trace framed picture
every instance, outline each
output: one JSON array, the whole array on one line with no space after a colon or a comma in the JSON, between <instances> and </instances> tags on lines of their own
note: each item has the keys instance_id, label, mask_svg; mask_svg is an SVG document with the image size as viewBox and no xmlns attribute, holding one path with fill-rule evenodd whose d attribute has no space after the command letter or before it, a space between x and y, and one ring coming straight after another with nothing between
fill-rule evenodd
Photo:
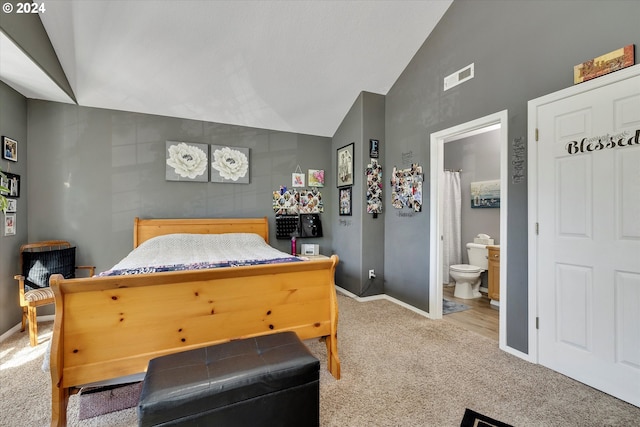
<instances>
[{"instance_id":1,"label":"framed picture","mask_svg":"<svg viewBox=\"0 0 640 427\"><path fill-rule=\"evenodd\" d=\"M487 181L471 182L470 186L471 198L471 208L500 208L500 180L491 180Z\"/></svg>"},{"instance_id":2,"label":"framed picture","mask_svg":"<svg viewBox=\"0 0 640 427\"><path fill-rule=\"evenodd\" d=\"M182 181L205 182L209 182L208 172L209 168L208 153L208 144L179 142L173 141L166 141L166 173L165 177L167 181Z\"/></svg>"},{"instance_id":3,"label":"framed picture","mask_svg":"<svg viewBox=\"0 0 640 427\"><path fill-rule=\"evenodd\" d=\"M15 212L10 214L5 214L4 221L4 234L5 236L14 235L16 234L16 216Z\"/></svg>"},{"instance_id":4,"label":"framed picture","mask_svg":"<svg viewBox=\"0 0 640 427\"><path fill-rule=\"evenodd\" d=\"M379 140L374 139L370 139L369 144L369 157L373 159L375 159L379 158Z\"/></svg>"},{"instance_id":5,"label":"framed picture","mask_svg":"<svg viewBox=\"0 0 640 427\"><path fill-rule=\"evenodd\" d=\"M249 184L250 166L249 148L224 146L216 145L211 145L211 182L224 183L232 183Z\"/></svg>"},{"instance_id":6,"label":"framed picture","mask_svg":"<svg viewBox=\"0 0 640 427\"><path fill-rule=\"evenodd\" d=\"M18 142L6 136L2 136L3 158L12 161L17 162L18 158Z\"/></svg>"},{"instance_id":7,"label":"framed picture","mask_svg":"<svg viewBox=\"0 0 640 427\"><path fill-rule=\"evenodd\" d=\"M7 198L7 207L6 212L9 213L13 213L17 212L17 201L18 200L14 199Z\"/></svg>"},{"instance_id":8,"label":"framed picture","mask_svg":"<svg viewBox=\"0 0 640 427\"><path fill-rule=\"evenodd\" d=\"M339 189L339 216L352 216L352 187L345 187Z\"/></svg>"},{"instance_id":9,"label":"framed picture","mask_svg":"<svg viewBox=\"0 0 640 427\"><path fill-rule=\"evenodd\" d=\"M305 175L302 173L293 172L295 173L292 173L292 187L298 188L299 187L305 187Z\"/></svg>"},{"instance_id":10,"label":"framed picture","mask_svg":"<svg viewBox=\"0 0 640 427\"><path fill-rule=\"evenodd\" d=\"M16 198L20 197L20 176L12 173L5 172L4 176L0 176L0 185L9 189L8 193L4 191L0 192L2 195L7 196L12 198Z\"/></svg>"},{"instance_id":11,"label":"framed picture","mask_svg":"<svg viewBox=\"0 0 640 427\"><path fill-rule=\"evenodd\" d=\"M349 186L353 185L354 153L354 143L351 143L337 150L337 187Z\"/></svg>"},{"instance_id":12,"label":"framed picture","mask_svg":"<svg viewBox=\"0 0 640 427\"><path fill-rule=\"evenodd\" d=\"M310 169L308 171L308 185L311 187L324 187L324 170L320 170Z\"/></svg>"}]
</instances>

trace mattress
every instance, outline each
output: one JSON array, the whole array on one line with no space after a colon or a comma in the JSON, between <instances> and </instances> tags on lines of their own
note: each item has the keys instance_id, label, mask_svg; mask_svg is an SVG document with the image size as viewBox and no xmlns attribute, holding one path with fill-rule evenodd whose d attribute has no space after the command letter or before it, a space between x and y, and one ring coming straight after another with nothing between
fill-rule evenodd
<instances>
[{"instance_id":1,"label":"mattress","mask_svg":"<svg viewBox=\"0 0 640 427\"><path fill-rule=\"evenodd\" d=\"M155 237L144 242L109 270L98 275L105 276L149 273L167 271L176 271L273 263L302 261L301 259L290 255L268 245L262 237L256 234L250 233L202 234L182 234L178 233Z\"/></svg>"}]
</instances>

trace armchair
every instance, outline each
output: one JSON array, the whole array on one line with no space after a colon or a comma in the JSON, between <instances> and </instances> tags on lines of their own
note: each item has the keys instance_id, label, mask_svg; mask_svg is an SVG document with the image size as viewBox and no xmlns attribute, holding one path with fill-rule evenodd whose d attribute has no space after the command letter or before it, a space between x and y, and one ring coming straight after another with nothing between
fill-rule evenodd
<instances>
[{"instance_id":1,"label":"armchair","mask_svg":"<svg viewBox=\"0 0 640 427\"><path fill-rule=\"evenodd\" d=\"M49 277L53 274L61 274L66 278L73 278L77 269L88 270L89 275L93 276L95 272L95 266L75 266L75 249L68 241L60 240L45 241L25 244L20 247L20 268L21 274L13 277L19 282L19 302L22 309L22 316L21 331L24 331L27 320L29 324L30 346L37 346L37 307L55 303L53 291L49 288Z\"/></svg>"}]
</instances>

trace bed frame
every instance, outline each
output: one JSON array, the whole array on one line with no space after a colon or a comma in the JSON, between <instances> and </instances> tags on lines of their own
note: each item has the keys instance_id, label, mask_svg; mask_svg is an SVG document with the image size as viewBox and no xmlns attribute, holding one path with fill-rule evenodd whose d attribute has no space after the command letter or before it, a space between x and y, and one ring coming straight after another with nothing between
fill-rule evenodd
<instances>
[{"instance_id":1,"label":"bed frame","mask_svg":"<svg viewBox=\"0 0 640 427\"><path fill-rule=\"evenodd\" d=\"M65 426L68 398L83 386L143 373L150 359L163 355L238 339L283 331L295 331L301 339L322 338L326 343L329 370L336 379L340 379L340 363L337 350L337 329L338 311L334 279L338 257L334 255L329 258L309 261L137 275L66 279L59 275L52 276L50 282L55 295L55 317L50 362L52 385L52 426ZM254 219L134 219L134 247L155 236L174 233L207 233L256 232L269 241L267 217Z\"/></svg>"}]
</instances>

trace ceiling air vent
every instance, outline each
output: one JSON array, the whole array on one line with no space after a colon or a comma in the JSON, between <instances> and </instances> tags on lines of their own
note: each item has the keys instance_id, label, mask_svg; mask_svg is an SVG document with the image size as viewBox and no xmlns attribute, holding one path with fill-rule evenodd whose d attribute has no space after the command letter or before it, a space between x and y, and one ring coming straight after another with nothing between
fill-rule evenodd
<instances>
[{"instance_id":1,"label":"ceiling air vent","mask_svg":"<svg viewBox=\"0 0 640 427\"><path fill-rule=\"evenodd\" d=\"M445 91L464 82L473 78L474 76L474 63L471 64L444 78L444 89Z\"/></svg>"}]
</instances>

